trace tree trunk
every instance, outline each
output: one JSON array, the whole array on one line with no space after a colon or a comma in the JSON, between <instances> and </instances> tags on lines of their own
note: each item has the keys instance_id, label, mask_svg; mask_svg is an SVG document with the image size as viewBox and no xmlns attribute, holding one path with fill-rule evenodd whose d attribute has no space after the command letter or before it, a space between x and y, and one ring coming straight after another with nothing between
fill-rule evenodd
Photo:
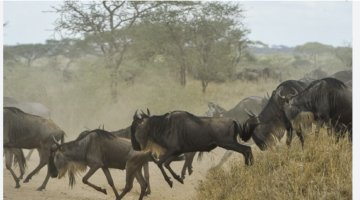
<instances>
[{"instance_id":1,"label":"tree trunk","mask_svg":"<svg viewBox=\"0 0 360 200\"><path fill-rule=\"evenodd\" d=\"M181 64L180 74L180 78L181 86L185 87L186 85L186 66L183 64Z\"/></svg>"},{"instance_id":2,"label":"tree trunk","mask_svg":"<svg viewBox=\"0 0 360 200\"><path fill-rule=\"evenodd\" d=\"M111 70L110 75L110 86L111 98L113 102L113 103L117 103L118 87L118 77L117 68L115 68Z\"/></svg>"},{"instance_id":3,"label":"tree trunk","mask_svg":"<svg viewBox=\"0 0 360 200\"><path fill-rule=\"evenodd\" d=\"M208 87L208 82L206 82L203 78L202 81L202 92L205 93L206 91L207 85Z\"/></svg>"}]
</instances>

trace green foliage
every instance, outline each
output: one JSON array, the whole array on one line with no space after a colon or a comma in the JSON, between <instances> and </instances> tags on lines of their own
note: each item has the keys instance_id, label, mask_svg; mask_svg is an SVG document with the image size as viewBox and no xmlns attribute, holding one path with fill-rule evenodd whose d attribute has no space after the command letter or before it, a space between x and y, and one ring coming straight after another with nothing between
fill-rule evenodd
<instances>
[{"instance_id":1,"label":"green foliage","mask_svg":"<svg viewBox=\"0 0 360 200\"><path fill-rule=\"evenodd\" d=\"M24 59L24 64L26 67L30 67L33 62L37 59L42 57L52 48L47 45L39 44L19 44L21 45L11 46L4 46L4 60L13 60L19 62Z\"/></svg>"}]
</instances>

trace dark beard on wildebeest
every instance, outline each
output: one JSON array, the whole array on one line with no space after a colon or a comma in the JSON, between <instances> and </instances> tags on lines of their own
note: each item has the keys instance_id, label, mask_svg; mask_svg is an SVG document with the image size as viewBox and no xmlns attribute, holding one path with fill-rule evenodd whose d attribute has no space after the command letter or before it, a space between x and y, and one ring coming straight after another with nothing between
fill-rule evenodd
<instances>
[{"instance_id":1,"label":"dark beard on wildebeest","mask_svg":"<svg viewBox=\"0 0 360 200\"><path fill-rule=\"evenodd\" d=\"M292 129L290 121L285 117L285 113L283 108L284 100L280 98L277 94L280 89L282 94L293 94L294 92L293 87L298 91L301 91L305 89L307 85L302 82L293 80L289 80L280 84L272 94L267 104L258 116L248 114L250 117L245 124L249 127L249 134L251 134L254 141L258 147L262 150L266 150L267 148L272 146L284 136L285 131L287 130L290 141L292 137Z\"/></svg>"},{"instance_id":2,"label":"dark beard on wildebeest","mask_svg":"<svg viewBox=\"0 0 360 200\"><path fill-rule=\"evenodd\" d=\"M328 123L331 118L331 123L339 132L343 126L338 124L344 124L351 132L352 124L352 89L348 87L342 82L336 79L332 78L323 78L325 79L318 80L311 83L304 91L300 92L294 97L283 97L286 103L284 107L286 116L290 121L294 121L298 114L305 112L312 112L314 116L315 120L319 120L320 126L325 123Z\"/></svg>"}]
</instances>

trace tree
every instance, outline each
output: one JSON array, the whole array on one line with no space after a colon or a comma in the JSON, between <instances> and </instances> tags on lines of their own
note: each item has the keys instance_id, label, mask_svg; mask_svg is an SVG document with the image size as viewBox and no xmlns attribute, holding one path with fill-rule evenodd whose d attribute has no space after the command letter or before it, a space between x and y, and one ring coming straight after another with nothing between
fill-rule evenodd
<instances>
[{"instance_id":1,"label":"tree","mask_svg":"<svg viewBox=\"0 0 360 200\"><path fill-rule=\"evenodd\" d=\"M249 31L245 28L241 22L244 17L243 14L244 11L239 4L235 4L232 2L225 3L221 2L205 2L194 14L191 24L192 35L190 46L193 47L192 55L194 56L197 63L194 67L196 68L201 78L202 88L204 93L209 83L214 81L219 78L219 76L226 74L227 72L234 73L236 65L240 60L241 54L243 50L244 44L248 43L246 36Z\"/></svg>"},{"instance_id":2,"label":"tree","mask_svg":"<svg viewBox=\"0 0 360 200\"><path fill-rule=\"evenodd\" d=\"M344 42L344 46L340 47L336 47L334 50L334 54L340 61L344 63L345 66L351 68L352 66L352 46L350 42Z\"/></svg>"},{"instance_id":3,"label":"tree","mask_svg":"<svg viewBox=\"0 0 360 200\"><path fill-rule=\"evenodd\" d=\"M163 2L153 1L144 2L136 1L95 1L91 2L71 1L66 1L63 5L58 8L53 7L56 13L58 13L62 16L55 21L55 31L65 37L75 37L82 36L83 38L90 37L96 44L105 59L106 65L110 70L110 83L111 97L114 102L117 102L118 71L123 61L124 55L128 47L131 43L129 32L136 20L147 16L154 9L163 4Z\"/></svg>"},{"instance_id":4,"label":"tree","mask_svg":"<svg viewBox=\"0 0 360 200\"><path fill-rule=\"evenodd\" d=\"M4 47L4 60L7 59L15 60L16 62L20 62L23 58L25 61L24 65L29 68L33 62L37 59L45 55L49 50L49 46L41 44L21 44L23 45L9 46Z\"/></svg>"}]
</instances>

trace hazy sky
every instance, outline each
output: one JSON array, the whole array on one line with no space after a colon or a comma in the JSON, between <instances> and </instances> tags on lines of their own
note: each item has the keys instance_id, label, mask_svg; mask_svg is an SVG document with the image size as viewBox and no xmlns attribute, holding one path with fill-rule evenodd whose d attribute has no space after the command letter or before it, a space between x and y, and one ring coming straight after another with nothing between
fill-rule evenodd
<instances>
[{"instance_id":1,"label":"hazy sky","mask_svg":"<svg viewBox=\"0 0 360 200\"><path fill-rule=\"evenodd\" d=\"M292 46L301 45L307 42L312 42L316 41L324 44L336 46L341 46L344 41L352 42L352 9L353 3L344 1L330 2L318 2L308 1L298 2L284 1L280 2L268 1L246 1L240 3L249 10L245 14L245 22L252 32L248 35L250 40L258 40L270 45L281 45ZM51 10L51 6L56 6L63 3L60 1L3 1L3 22L9 22L9 26L3 29L3 43L6 45L33 43L44 43L46 39L50 39L53 34L51 30L55 27L52 24L59 16L54 13L45 13L41 12Z\"/></svg>"}]
</instances>

